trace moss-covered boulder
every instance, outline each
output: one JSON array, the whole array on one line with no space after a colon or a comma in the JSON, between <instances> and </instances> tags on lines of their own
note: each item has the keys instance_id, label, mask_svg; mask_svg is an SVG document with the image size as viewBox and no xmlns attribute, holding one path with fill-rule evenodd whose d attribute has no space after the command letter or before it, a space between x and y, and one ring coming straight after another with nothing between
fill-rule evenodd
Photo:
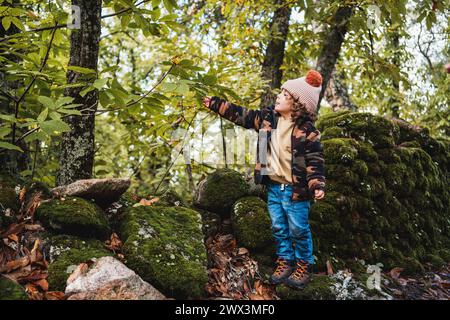
<instances>
[{"instance_id":1,"label":"moss-covered boulder","mask_svg":"<svg viewBox=\"0 0 450 320\"><path fill-rule=\"evenodd\" d=\"M319 268L325 269L325 263L328 259L336 267L348 265L356 258L362 259L372 264L382 262L386 271L395 266L405 268L403 274L422 272L428 264L437 267L449 261L445 249L450 247L450 206L449 173L450 145L449 141L433 139L426 130L419 129L406 123L366 113L354 113L345 111L324 115L316 124L322 135L327 183L325 198L312 204L310 215L310 223L313 234L314 248Z\"/></svg>"},{"instance_id":2,"label":"moss-covered boulder","mask_svg":"<svg viewBox=\"0 0 450 320\"><path fill-rule=\"evenodd\" d=\"M247 195L249 191L249 187L240 173L230 169L218 169L207 177L207 178L199 183L196 194L194 198L194 205L207 210L217 213L224 217L229 217L231 208L235 201L242 197Z\"/></svg>"},{"instance_id":3,"label":"moss-covered boulder","mask_svg":"<svg viewBox=\"0 0 450 320\"><path fill-rule=\"evenodd\" d=\"M67 279L69 276L79 264L96 258L107 256L113 256L112 252L108 251L102 242L98 240L65 235L58 235L54 236L47 234L47 236L43 237L44 251L50 263L48 267L48 274L49 290L54 291L64 291Z\"/></svg>"},{"instance_id":4,"label":"moss-covered boulder","mask_svg":"<svg viewBox=\"0 0 450 320\"><path fill-rule=\"evenodd\" d=\"M160 291L167 296L177 298L198 298L205 295L204 288L207 282L207 255L203 240L202 225L202 218L198 212L184 207L144 206L139 206L126 209L120 230L122 242L124 241L123 250L125 254L128 266Z\"/></svg>"},{"instance_id":5,"label":"moss-covered boulder","mask_svg":"<svg viewBox=\"0 0 450 320\"><path fill-rule=\"evenodd\" d=\"M309 283L304 289L300 290L288 287L289 286L282 285L276 286L277 294L281 299L286 300L335 300L336 296L332 289L334 282L329 276L323 275L313 275Z\"/></svg>"},{"instance_id":6,"label":"moss-covered boulder","mask_svg":"<svg viewBox=\"0 0 450 320\"><path fill-rule=\"evenodd\" d=\"M46 184L42 182L38 181L32 181L34 182L27 183L25 186L25 203L28 203L35 195L39 195L40 199L50 199L52 196L50 190Z\"/></svg>"},{"instance_id":7,"label":"moss-covered boulder","mask_svg":"<svg viewBox=\"0 0 450 320\"><path fill-rule=\"evenodd\" d=\"M183 199L176 191L171 189L168 189L160 193L151 196L160 199L154 203L154 205L159 206L188 206L186 202Z\"/></svg>"},{"instance_id":8,"label":"moss-covered boulder","mask_svg":"<svg viewBox=\"0 0 450 320\"><path fill-rule=\"evenodd\" d=\"M25 291L23 287L19 284L5 277L0 275L0 300L29 300L28 296Z\"/></svg>"},{"instance_id":9,"label":"moss-covered boulder","mask_svg":"<svg viewBox=\"0 0 450 320\"><path fill-rule=\"evenodd\" d=\"M218 233L223 231L222 225L222 221L221 216L217 214L206 210L201 209L197 209L197 211L201 214L202 220L202 230L204 237L205 241L208 237L216 235Z\"/></svg>"},{"instance_id":10,"label":"moss-covered boulder","mask_svg":"<svg viewBox=\"0 0 450 320\"><path fill-rule=\"evenodd\" d=\"M244 247L254 252L262 251L273 244L274 240L271 229L271 222L266 203L258 197L252 196L239 199L233 206L232 215L232 223L234 232L239 245Z\"/></svg>"},{"instance_id":11,"label":"moss-covered boulder","mask_svg":"<svg viewBox=\"0 0 450 320\"><path fill-rule=\"evenodd\" d=\"M67 197L65 198L55 199L48 201L43 201L35 213L35 218L41 222L46 229L56 233L103 239L107 238L110 232L107 220L102 210L94 203L84 199L76 197Z\"/></svg>"},{"instance_id":12,"label":"moss-covered boulder","mask_svg":"<svg viewBox=\"0 0 450 320\"><path fill-rule=\"evenodd\" d=\"M0 212L2 212L9 208L16 212L19 210L20 204L18 196L18 191L22 188L23 182L19 177L6 173L0 173Z\"/></svg>"}]
</instances>

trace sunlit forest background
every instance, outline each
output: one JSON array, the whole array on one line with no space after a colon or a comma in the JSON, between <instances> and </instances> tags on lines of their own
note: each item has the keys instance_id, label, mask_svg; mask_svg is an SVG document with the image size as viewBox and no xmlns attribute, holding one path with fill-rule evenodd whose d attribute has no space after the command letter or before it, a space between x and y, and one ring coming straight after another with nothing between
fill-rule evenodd
<instances>
[{"instance_id":1,"label":"sunlit forest background","mask_svg":"<svg viewBox=\"0 0 450 320\"><path fill-rule=\"evenodd\" d=\"M82 1L58 1L3 0L1 4L0 58L1 70L0 142L2 166L18 172L28 180L42 181L51 186L72 181L63 179L78 150L83 158L93 157L91 177L132 177L132 189L146 194L171 186L188 199L200 179L218 167L251 168L255 149L249 144L243 164L227 160L223 150L232 142L225 132L233 129L238 137L244 131L201 108L203 96L216 95L250 108L260 108L270 103L282 82L303 76L312 67L325 73L327 88L318 116L345 109L395 117L428 129L432 136L449 139L449 78L444 67L449 61L449 14L445 1L346 1L280 0L268 1L246 0L224 1L206 0L196 1L154 0L150 1L116 0L93 1L102 7L98 22L83 17L78 22L72 5L88 6ZM99 39L86 37L82 42L70 37L74 29L89 30L89 24L97 23L101 26ZM95 123L92 134L77 132L81 137L68 133L81 116ZM181 150L188 145L204 155L186 163ZM79 149L93 139L95 147L86 154ZM174 135L177 129L187 130L185 134ZM340 38L340 43L329 42Z\"/></svg>"}]
</instances>

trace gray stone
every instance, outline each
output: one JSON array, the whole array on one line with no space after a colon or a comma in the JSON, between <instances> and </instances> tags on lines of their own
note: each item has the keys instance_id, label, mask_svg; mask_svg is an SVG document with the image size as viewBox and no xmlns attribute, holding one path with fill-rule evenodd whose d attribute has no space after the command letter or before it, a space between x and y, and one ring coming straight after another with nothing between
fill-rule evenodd
<instances>
[{"instance_id":1,"label":"gray stone","mask_svg":"<svg viewBox=\"0 0 450 320\"><path fill-rule=\"evenodd\" d=\"M113 257L102 257L95 262L92 266L88 267L87 264L80 264L67 280L67 285L65 293L69 300L165 300L165 296L148 283L144 281L133 271L128 268L121 262Z\"/></svg>"},{"instance_id":2,"label":"gray stone","mask_svg":"<svg viewBox=\"0 0 450 320\"><path fill-rule=\"evenodd\" d=\"M89 200L93 198L95 202L102 207L106 207L113 202L118 200L123 193L130 187L130 180L123 178L106 178L104 179L90 179L78 180L68 185L56 187L51 190L52 194L58 197L61 196L78 196Z\"/></svg>"}]
</instances>

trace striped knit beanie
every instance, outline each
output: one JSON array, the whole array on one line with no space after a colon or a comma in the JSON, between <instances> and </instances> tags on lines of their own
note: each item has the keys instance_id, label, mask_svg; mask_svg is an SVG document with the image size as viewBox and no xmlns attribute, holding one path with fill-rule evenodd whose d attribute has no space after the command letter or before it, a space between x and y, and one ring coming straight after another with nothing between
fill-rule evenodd
<instances>
[{"instance_id":1,"label":"striped knit beanie","mask_svg":"<svg viewBox=\"0 0 450 320\"><path fill-rule=\"evenodd\" d=\"M316 114L319 97L320 93L322 89L322 77L320 73L314 70L309 70L306 76L299 78L286 81L280 88L286 90L297 100L305 104L307 110L311 113Z\"/></svg>"}]
</instances>

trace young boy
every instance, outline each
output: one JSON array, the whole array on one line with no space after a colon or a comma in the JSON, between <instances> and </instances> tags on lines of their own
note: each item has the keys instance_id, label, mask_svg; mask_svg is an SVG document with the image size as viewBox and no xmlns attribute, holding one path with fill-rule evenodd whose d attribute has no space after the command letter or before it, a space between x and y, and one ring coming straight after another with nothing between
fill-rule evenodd
<instances>
[{"instance_id":1,"label":"young boy","mask_svg":"<svg viewBox=\"0 0 450 320\"><path fill-rule=\"evenodd\" d=\"M267 185L268 194L268 207L272 225L272 230L276 243L277 265L270 279L273 284L283 283L296 288L303 288L310 279L310 267L314 262L312 241L308 219L311 199L323 199L325 186L323 149L320 140L320 132L314 126L319 97L321 90L322 78L319 72L310 70L305 77L289 80L282 85L282 90L277 96L276 103L261 110L251 110L226 101L217 97L204 97L204 105L221 116L245 128L254 129L259 133L257 148L257 161L254 173L255 183Z\"/></svg>"}]
</instances>

